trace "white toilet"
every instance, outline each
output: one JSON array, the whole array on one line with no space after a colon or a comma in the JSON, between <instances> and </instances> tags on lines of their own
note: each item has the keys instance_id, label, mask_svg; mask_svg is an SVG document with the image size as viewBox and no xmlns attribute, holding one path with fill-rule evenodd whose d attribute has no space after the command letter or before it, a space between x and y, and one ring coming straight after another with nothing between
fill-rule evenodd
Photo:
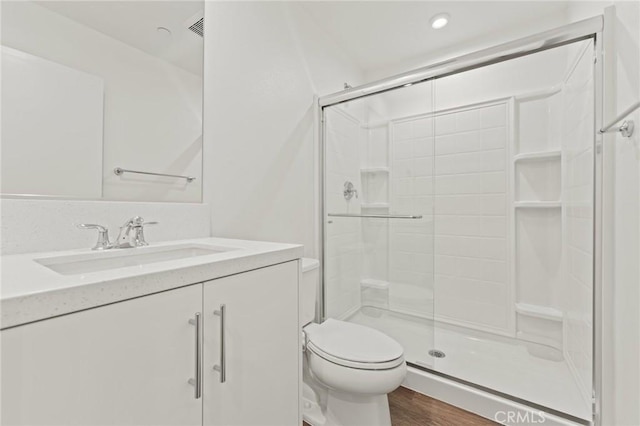
<instances>
[{"instance_id":1,"label":"white toilet","mask_svg":"<svg viewBox=\"0 0 640 426\"><path fill-rule=\"evenodd\" d=\"M319 280L319 262L314 259L302 259L302 292L301 321L305 340L303 408L305 421L313 426L391 426L387 394L400 386L406 374L406 366L402 346L385 334L371 328L338 320L328 319L320 325L314 322Z\"/></svg>"}]
</instances>

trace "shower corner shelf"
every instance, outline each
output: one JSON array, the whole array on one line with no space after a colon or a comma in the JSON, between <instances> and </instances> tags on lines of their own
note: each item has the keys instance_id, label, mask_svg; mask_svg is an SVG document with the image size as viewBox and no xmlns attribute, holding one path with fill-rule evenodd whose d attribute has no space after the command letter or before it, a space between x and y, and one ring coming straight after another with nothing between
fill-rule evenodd
<instances>
[{"instance_id":1,"label":"shower corner shelf","mask_svg":"<svg viewBox=\"0 0 640 426\"><path fill-rule=\"evenodd\" d=\"M370 278L363 278L360 282L361 287L377 289L382 290L387 290L389 287L389 282L387 281Z\"/></svg>"},{"instance_id":2,"label":"shower corner shelf","mask_svg":"<svg viewBox=\"0 0 640 426\"><path fill-rule=\"evenodd\" d=\"M563 90L561 85L556 85L548 89L539 90L525 93L518 95L514 97L517 102L524 102L537 99L549 97L559 93Z\"/></svg>"},{"instance_id":3,"label":"shower corner shelf","mask_svg":"<svg viewBox=\"0 0 640 426\"><path fill-rule=\"evenodd\" d=\"M552 150L550 151L546 151L526 153L519 154L514 156L514 162L530 161L549 160L560 159L562 154L560 150Z\"/></svg>"},{"instance_id":4,"label":"shower corner shelf","mask_svg":"<svg viewBox=\"0 0 640 426\"><path fill-rule=\"evenodd\" d=\"M559 201L517 201L513 203L515 208L522 208L543 209L553 209L562 207L562 203Z\"/></svg>"},{"instance_id":5,"label":"shower corner shelf","mask_svg":"<svg viewBox=\"0 0 640 426\"><path fill-rule=\"evenodd\" d=\"M557 309L550 307L530 304L522 303L516 303L516 312L522 315L533 317L540 318L552 321L563 321L563 312Z\"/></svg>"},{"instance_id":6,"label":"shower corner shelf","mask_svg":"<svg viewBox=\"0 0 640 426\"><path fill-rule=\"evenodd\" d=\"M389 173L389 167L371 167L369 168L361 168L360 171L363 174L387 173Z\"/></svg>"}]
</instances>

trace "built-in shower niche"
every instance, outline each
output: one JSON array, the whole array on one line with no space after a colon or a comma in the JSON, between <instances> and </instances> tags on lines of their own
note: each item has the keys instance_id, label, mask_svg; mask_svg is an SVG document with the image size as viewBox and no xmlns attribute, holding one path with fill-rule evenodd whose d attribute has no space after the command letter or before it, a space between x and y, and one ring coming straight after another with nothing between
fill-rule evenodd
<instances>
[{"instance_id":1,"label":"built-in shower niche","mask_svg":"<svg viewBox=\"0 0 640 426\"><path fill-rule=\"evenodd\" d=\"M365 209L376 208L388 208L389 206L388 198L389 186L389 178L388 180L389 171L388 167L376 167L372 168L361 168L361 176L363 196L361 207Z\"/></svg>"},{"instance_id":2,"label":"built-in shower niche","mask_svg":"<svg viewBox=\"0 0 640 426\"><path fill-rule=\"evenodd\" d=\"M514 151L515 155L531 155L555 152L560 149L562 106L562 92L560 86L549 90L541 91L519 95L515 97L516 138Z\"/></svg>"},{"instance_id":3,"label":"built-in shower niche","mask_svg":"<svg viewBox=\"0 0 640 426\"><path fill-rule=\"evenodd\" d=\"M561 194L561 170L560 151L554 151L544 157L516 157L515 178L515 196L518 201L523 202L560 202Z\"/></svg>"},{"instance_id":4,"label":"built-in shower niche","mask_svg":"<svg viewBox=\"0 0 640 426\"><path fill-rule=\"evenodd\" d=\"M375 121L377 122L366 123L361 125L361 152L362 150L360 174L362 185L362 201L361 208L366 209L385 209L389 207L389 171L388 148L388 121ZM384 211L380 213L388 213Z\"/></svg>"},{"instance_id":5,"label":"built-in shower niche","mask_svg":"<svg viewBox=\"0 0 640 426\"><path fill-rule=\"evenodd\" d=\"M562 283L562 152L560 147L562 107L562 92L558 87L545 91L517 96L514 101L515 130L513 155L514 239L514 275L516 291L516 336L527 343L527 349L532 355L558 361L563 360L563 313L560 306Z\"/></svg>"}]
</instances>

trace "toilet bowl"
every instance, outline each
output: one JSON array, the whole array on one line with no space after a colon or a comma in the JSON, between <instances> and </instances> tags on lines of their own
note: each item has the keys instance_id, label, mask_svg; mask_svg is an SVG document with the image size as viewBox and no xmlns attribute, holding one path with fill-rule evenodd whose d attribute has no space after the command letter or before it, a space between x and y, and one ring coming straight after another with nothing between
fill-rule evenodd
<instances>
[{"instance_id":1,"label":"toilet bowl","mask_svg":"<svg viewBox=\"0 0 640 426\"><path fill-rule=\"evenodd\" d=\"M390 337L372 328L334 319L328 319L320 324L312 322L315 315L315 305L318 286L318 261L313 259L303 259L303 278L301 320L304 336L304 387L303 398L304 420L313 426L391 426L387 394L400 386L406 374L406 365L402 346Z\"/></svg>"}]
</instances>

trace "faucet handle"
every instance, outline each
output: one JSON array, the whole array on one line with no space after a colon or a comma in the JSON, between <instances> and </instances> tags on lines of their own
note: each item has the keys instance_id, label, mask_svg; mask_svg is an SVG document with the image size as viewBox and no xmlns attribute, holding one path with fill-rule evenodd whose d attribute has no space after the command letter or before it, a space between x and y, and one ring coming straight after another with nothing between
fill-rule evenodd
<instances>
[{"instance_id":1,"label":"faucet handle","mask_svg":"<svg viewBox=\"0 0 640 426\"><path fill-rule=\"evenodd\" d=\"M129 228L137 226L140 226L144 221L143 217L138 216L134 216L126 221L122 226L121 228Z\"/></svg>"},{"instance_id":2,"label":"faucet handle","mask_svg":"<svg viewBox=\"0 0 640 426\"><path fill-rule=\"evenodd\" d=\"M108 229L105 227L101 225L97 224L78 224L77 227L81 229L97 229L101 232L108 232Z\"/></svg>"},{"instance_id":3,"label":"faucet handle","mask_svg":"<svg viewBox=\"0 0 640 426\"><path fill-rule=\"evenodd\" d=\"M98 229L98 239L95 246L91 250L103 250L111 248L112 246L109 240L108 232L107 228L101 225L97 224L78 224L77 227L81 229Z\"/></svg>"},{"instance_id":4,"label":"faucet handle","mask_svg":"<svg viewBox=\"0 0 640 426\"><path fill-rule=\"evenodd\" d=\"M151 225L158 224L158 222L156 221L152 221L148 222L144 220L145 219L139 216L135 216L127 220L123 226L126 227L138 227L146 225Z\"/></svg>"},{"instance_id":5,"label":"faucet handle","mask_svg":"<svg viewBox=\"0 0 640 426\"><path fill-rule=\"evenodd\" d=\"M145 222L143 219L137 229L136 241L136 245L139 246L147 246L148 244L145 239L144 232L144 226L147 225L155 225L159 223L160 222L155 221Z\"/></svg>"}]
</instances>

